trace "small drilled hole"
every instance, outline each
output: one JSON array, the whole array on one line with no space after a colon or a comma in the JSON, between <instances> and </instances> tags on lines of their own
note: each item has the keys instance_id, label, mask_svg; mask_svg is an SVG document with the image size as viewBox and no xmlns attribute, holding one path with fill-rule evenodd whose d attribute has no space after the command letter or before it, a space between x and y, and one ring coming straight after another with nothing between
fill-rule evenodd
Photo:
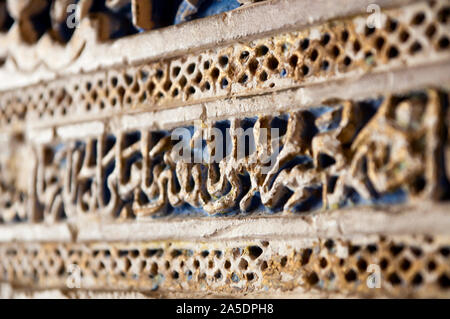
<instances>
[{"instance_id":1,"label":"small drilled hole","mask_svg":"<svg viewBox=\"0 0 450 319\"><path fill-rule=\"evenodd\" d=\"M327 33L325 33L322 37L320 42L322 46L326 46L329 43L330 39L330 35Z\"/></svg>"},{"instance_id":2,"label":"small drilled hole","mask_svg":"<svg viewBox=\"0 0 450 319\"><path fill-rule=\"evenodd\" d=\"M401 262L400 264L400 268L404 271L406 271L410 268L411 264L411 263L408 259L404 258Z\"/></svg>"},{"instance_id":3,"label":"small drilled hole","mask_svg":"<svg viewBox=\"0 0 450 319\"><path fill-rule=\"evenodd\" d=\"M228 82L227 78L223 78L221 81L221 88L224 89L228 86Z\"/></svg>"},{"instance_id":4,"label":"small drilled hole","mask_svg":"<svg viewBox=\"0 0 450 319\"><path fill-rule=\"evenodd\" d=\"M359 52L360 48L361 50L361 45L359 41L357 40L355 40L353 44L353 49L355 52L355 53Z\"/></svg>"},{"instance_id":5,"label":"small drilled hole","mask_svg":"<svg viewBox=\"0 0 450 319\"><path fill-rule=\"evenodd\" d=\"M178 66L174 67L172 70L172 74L174 77L178 76L181 70L182 69Z\"/></svg>"},{"instance_id":6,"label":"small drilled hole","mask_svg":"<svg viewBox=\"0 0 450 319\"><path fill-rule=\"evenodd\" d=\"M418 247L416 247L414 246L410 248L413 254L417 257L418 257L422 256L422 249Z\"/></svg>"},{"instance_id":7,"label":"small drilled hole","mask_svg":"<svg viewBox=\"0 0 450 319\"><path fill-rule=\"evenodd\" d=\"M398 245L392 244L390 247L390 251L393 256L397 256L398 255L403 251L404 247L404 246L400 244Z\"/></svg>"},{"instance_id":8,"label":"small drilled hole","mask_svg":"<svg viewBox=\"0 0 450 319\"><path fill-rule=\"evenodd\" d=\"M368 244L366 248L368 252L369 251L372 254L376 252L378 250L377 246L373 244Z\"/></svg>"},{"instance_id":9,"label":"small drilled hole","mask_svg":"<svg viewBox=\"0 0 450 319\"><path fill-rule=\"evenodd\" d=\"M372 35L375 31L375 27L370 27L366 25L364 32L365 36L368 37Z\"/></svg>"},{"instance_id":10,"label":"small drilled hole","mask_svg":"<svg viewBox=\"0 0 450 319\"><path fill-rule=\"evenodd\" d=\"M450 16L450 7L443 7L440 11L439 9L438 16L437 14L439 22L443 23L443 24L447 23Z\"/></svg>"},{"instance_id":11,"label":"small drilled hole","mask_svg":"<svg viewBox=\"0 0 450 319\"><path fill-rule=\"evenodd\" d=\"M389 19L387 22L386 28L388 32L393 32L397 29L398 23L398 22L392 19Z\"/></svg>"},{"instance_id":12,"label":"small drilled hole","mask_svg":"<svg viewBox=\"0 0 450 319\"><path fill-rule=\"evenodd\" d=\"M402 30L399 36L400 40L402 43L406 42L409 38L410 37L409 33L405 30Z\"/></svg>"},{"instance_id":13,"label":"small drilled hole","mask_svg":"<svg viewBox=\"0 0 450 319\"><path fill-rule=\"evenodd\" d=\"M388 276L388 280L391 284L395 286L396 285L397 285L401 284L402 280L401 279L397 274L397 273L394 272L392 273Z\"/></svg>"},{"instance_id":14,"label":"small drilled hole","mask_svg":"<svg viewBox=\"0 0 450 319\"><path fill-rule=\"evenodd\" d=\"M203 89L206 90L210 90L211 87L209 82L205 82L203 86Z\"/></svg>"},{"instance_id":15,"label":"small drilled hole","mask_svg":"<svg viewBox=\"0 0 450 319\"><path fill-rule=\"evenodd\" d=\"M239 263L239 268L242 270L246 270L248 266L248 264L247 260L246 260L243 258L242 258Z\"/></svg>"},{"instance_id":16,"label":"small drilled hole","mask_svg":"<svg viewBox=\"0 0 450 319\"><path fill-rule=\"evenodd\" d=\"M362 258L358 260L357 265L358 269L362 272L366 271L368 265L367 264L366 260Z\"/></svg>"},{"instance_id":17,"label":"small drilled hole","mask_svg":"<svg viewBox=\"0 0 450 319\"><path fill-rule=\"evenodd\" d=\"M172 258L176 258L181 255L182 255L182 251L177 249L176 249L171 252L171 256Z\"/></svg>"},{"instance_id":18,"label":"small drilled hole","mask_svg":"<svg viewBox=\"0 0 450 319\"><path fill-rule=\"evenodd\" d=\"M201 73L200 72L195 76L197 77L193 80L198 84L201 82L202 78L203 77Z\"/></svg>"},{"instance_id":19,"label":"small drilled hole","mask_svg":"<svg viewBox=\"0 0 450 319\"><path fill-rule=\"evenodd\" d=\"M142 70L139 72L141 81L145 82L148 78L148 74L149 76L148 72L147 72L143 70Z\"/></svg>"},{"instance_id":20,"label":"small drilled hole","mask_svg":"<svg viewBox=\"0 0 450 319\"><path fill-rule=\"evenodd\" d=\"M226 56L223 56L219 57L219 63L222 67L226 67L229 61L228 57Z\"/></svg>"},{"instance_id":21,"label":"small drilled hole","mask_svg":"<svg viewBox=\"0 0 450 319\"><path fill-rule=\"evenodd\" d=\"M345 279L347 282L351 282L356 280L357 279L357 275L355 271L352 269L345 273Z\"/></svg>"},{"instance_id":22,"label":"small drilled hole","mask_svg":"<svg viewBox=\"0 0 450 319\"><path fill-rule=\"evenodd\" d=\"M380 36L381 37L377 37L375 41L375 45L378 50L381 50L385 43L385 39L384 38Z\"/></svg>"},{"instance_id":23,"label":"small drilled hole","mask_svg":"<svg viewBox=\"0 0 450 319\"><path fill-rule=\"evenodd\" d=\"M218 80L217 79L219 76L220 72L218 68L213 68L211 72L211 75L214 80Z\"/></svg>"},{"instance_id":24,"label":"small drilled hole","mask_svg":"<svg viewBox=\"0 0 450 319\"><path fill-rule=\"evenodd\" d=\"M428 38L432 38L435 34L437 30L436 31L436 27L432 24L428 26L425 32L425 33Z\"/></svg>"},{"instance_id":25,"label":"small drilled hole","mask_svg":"<svg viewBox=\"0 0 450 319\"><path fill-rule=\"evenodd\" d=\"M192 74L195 70L195 63L190 63L192 64L189 64L186 70L187 70L188 74Z\"/></svg>"},{"instance_id":26,"label":"small drilled hole","mask_svg":"<svg viewBox=\"0 0 450 319\"><path fill-rule=\"evenodd\" d=\"M243 84L248 80L248 76L245 74L244 74L239 78L238 82L239 80L239 83Z\"/></svg>"},{"instance_id":27,"label":"small drilled hole","mask_svg":"<svg viewBox=\"0 0 450 319\"><path fill-rule=\"evenodd\" d=\"M125 76L125 81L128 86L132 84L133 82L133 77L127 74Z\"/></svg>"},{"instance_id":28,"label":"small drilled hole","mask_svg":"<svg viewBox=\"0 0 450 319\"><path fill-rule=\"evenodd\" d=\"M165 91L169 91L172 85L172 82L170 81L166 81L163 86L163 88Z\"/></svg>"},{"instance_id":29,"label":"small drilled hole","mask_svg":"<svg viewBox=\"0 0 450 319\"><path fill-rule=\"evenodd\" d=\"M257 47L255 51L256 56L263 56L267 54L269 50L266 45L262 45L258 47Z\"/></svg>"},{"instance_id":30,"label":"small drilled hole","mask_svg":"<svg viewBox=\"0 0 450 319\"><path fill-rule=\"evenodd\" d=\"M332 239L328 239L324 244L324 245L327 249L331 251L334 248L335 244L333 240Z\"/></svg>"},{"instance_id":31,"label":"small drilled hole","mask_svg":"<svg viewBox=\"0 0 450 319\"><path fill-rule=\"evenodd\" d=\"M359 250L360 252L361 247L357 245L351 245L349 248L349 254L352 255L356 254Z\"/></svg>"},{"instance_id":32,"label":"small drilled hole","mask_svg":"<svg viewBox=\"0 0 450 319\"><path fill-rule=\"evenodd\" d=\"M252 74L255 74L257 69L258 69L259 64L257 60L256 59L252 59L249 63L249 69Z\"/></svg>"},{"instance_id":33,"label":"small drilled hole","mask_svg":"<svg viewBox=\"0 0 450 319\"><path fill-rule=\"evenodd\" d=\"M266 81L268 77L267 73L265 72L267 71L263 71L261 72L259 77L260 81Z\"/></svg>"},{"instance_id":34,"label":"small drilled hole","mask_svg":"<svg viewBox=\"0 0 450 319\"><path fill-rule=\"evenodd\" d=\"M300 44L300 48L304 51L305 50L309 47L309 39L303 39Z\"/></svg>"},{"instance_id":35,"label":"small drilled hole","mask_svg":"<svg viewBox=\"0 0 450 319\"><path fill-rule=\"evenodd\" d=\"M334 45L331 51L331 55L332 53L333 58L337 58L339 56L340 52L340 51L339 47L335 45L335 47Z\"/></svg>"},{"instance_id":36,"label":"small drilled hole","mask_svg":"<svg viewBox=\"0 0 450 319\"><path fill-rule=\"evenodd\" d=\"M147 87L148 90L151 95L152 93L153 92L155 88L155 84L152 82L150 82Z\"/></svg>"},{"instance_id":37,"label":"small drilled hole","mask_svg":"<svg viewBox=\"0 0 450 319\"><path fill-rule=\"evenodd\" d=\"M252 260L254 260L260 256L262 254L263 250L258 246L250 246L249 248L248 246L249 255Z\"/></svg>"},{"instance_id":38,"label":"small drilled hole","mask_svg":"<svg viewBox=\"0 0 450 319\"><path fill-rule=\"evenodd\" d=\"M398 49L394 46L393 46L391 47L390 47L387 53L388 57L391 59L398 57L399 53Z\"/></svg>"},{"instance_id":39,"label":"small drilled hole","mask_svg":"<svg viewBox=\"0 0 450 319\"><path fill-rule=\"evenodd\" d=\"M295 55L294 55L289 59L289 63L291 67L295 68L298 62L298 57Z\"/></svg>"},{"instance_id":40,"label":"small drilled hole","mask_svg":"<svg viewBox=\"0 0 450 319\"><path fill-rule=\"evenodd\" d=\"M441 274L438 279L438 282L441 288L446 289L448 289L450 286L450 278L445 274Z\"/></svg>"},{"instance_id":41,"label":"small drilled hole","mask_svg":"<svg viewBox=\"0 0 450 319\"><path fill-rule=\"evenodd\" d=\"M249 58L249 53L248 51L245 51L241 52L240 56L240 60L245 61Z\"/></svg>"},{"instance_id":42,"label":"small drilled hole","mask_svg":"<svg viewBox=\"0 0 450 319\"><path fill-rule=\"evenodd\" d=\"M388 269L387 268L389 264L389 261L385 258L383 258L380 262L380 266L382 270Z\"/></svg>"},{"instance_id":43,"label":"small drilled hole","mask_svg":"<svg viewBox=\"0 0 450 319\"><path fill-rule=\"evenodd\" d=\"M349 66L351 63L352 62L350 57L346 56L343 61L343 62L345 66Z\"/></svg>"},{"instance_id":44,"label":"small drilled hole","mask_svg":"<svg viewBox=\"0 0 450 319\"><path fill-rule=\"evenodd\" d=\"M446 37L444 36L440 38L438 42L438 45L440 49L444 49L449 47L449 39Z\"/></svg>"},{"instance_id":45,"label":"small drilled hole","mask_svg":"<svg viewBox=\"0 0 450 319\"><path fill-rule=\"evenodd\" d=\"M187 83L187 80L185 76L182 76L179 81L180 82L178 82L182 89L183 88L184 88Z\"/></svg>"},{"instance_id":46,"label":"small drilled hole","mask_svg":"<svg viewBox=\"0 0 450 319\"><path fill-rule=\"evenodd\" d=\"M422 24L425 20L425 14L421 12L417 14L413 17L413 18L411 22L414 25L418 25Z\"/></svg>"},{"instance_id":47,"label":"small drilled hole","mask_svg":"<svg viewBox=\"0 0 450 319\"><path fill-rule=\"evenodd\" d=\"M307 265L310 259L311 253L312 255L312 250L308 248L306 249L304 249L301 256L301 264L302 266Z\"/></svg>"},{"instance_id":48,"label":"small drilled hole","mask_svg":"<svg viewBox=\"0 0 450 319\"><path fill-rule=\"evenodd\" d=\"M263 271L268 268L268 265L266 261L263 261L261 264L261 268L260 266L261 271Z\"/></svg>"},{"instance_id":49,"label":"small drilled hole","mask_svg":"<svg viewBox=\"0 0 450 319\"><path fill-rule=\"evenodd\" d=\"M348 40L349 36L349 32L347 30L343 30L341 34L341 38L343 42L346 42Z\"/></svg>"},{"instance_id":50,"label":"small drilled hole","mask_svg":"<svg viewBox=\"0 0 450 319\"><path fill-rule=\"evenodd\" d=\"M153 262L151 267L150 269L150 273L152 276L156 276L158 273L158 266L156 262Z\"/></svg>"},{"instance_id":51,"label":"small drilled hole","mask_svg":"<svg viewBox=\"0 0 450 319\"><path fill-rule=\"evenodd\" d=\"M270 70L274 70L278 67L279 63L277 59L273 56L269 58L267 62L267 66Z\"/></svg>"},{"instance_id":52,"label":"small drilled hole","mask_svg":"<svg viewBox=\"0 0 450 319\"><path fill-rule=\"evenodd\" d=\"M308 284L312 286L318 283L319 282L319 278L315 272L313 272L311 273L306 276L306 280Z\"/></svg>"},{"instance_id":53,"label":"small drilled hole","mask_svg":"<svg viewBox=\"0 0 450 319\"><path fill-rule=\"evenodd\" d=\"M414 42L411 46L409 50L410 54L415 54L422 50L422 46L419 42L415 41L417 42Z\"/></svg>"},{"instance_id":54,"label":"small drilled hole","mask_svg":"<svg viewBox=\"0 0 450 319\"><path fill-rule=\"evenodd\" d=\"M416 273L411 282L413 284L411 285L417 286L422 284L423 280L423 278L421 274L420 273Z\"/></svg>"},{"instance_id":55,"label":"small drilled hole","mask_svg":"<svg viewBox=\"0 0 450 319\"><path fill-rule=\"evenodd\" d=\"M140 101L141 103L145 102L145 101L147 98L147 93L145 92L143 92L140 97Z\"/></svg>"}]
</instances>

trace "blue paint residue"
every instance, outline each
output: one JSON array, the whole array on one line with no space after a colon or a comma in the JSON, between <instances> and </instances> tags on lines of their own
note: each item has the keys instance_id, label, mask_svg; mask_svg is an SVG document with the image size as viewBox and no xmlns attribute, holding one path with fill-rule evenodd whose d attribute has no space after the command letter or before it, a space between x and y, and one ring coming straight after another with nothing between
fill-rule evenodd
<instances>
[{"instance_id":1,"label":"blue paint residue","mask_svg":"<svg viewBox=\"0 0 450 319\"><path fill-rule=\"evenodd\" d=\"M152 0L150 16L152 28L156 29L196 19L218 14L238 8L241 4L236 0ZM131 1L118 8L111 8L106 5L105 0L94 0L89 10L90 15L103 14L108 16L110 29L108 35L109 39L115 39L146 31L144 29L134 26L133 19ZM68 19L74 22L75 12L71 7L68 7L67 17L61 21L52 21L50 16L51 6L51 2L48 2L46 7L40 12L30 17L30 20L36 33L38 39L45 33L51 30L51 34L57 40L63 42L69 42L77 27L69 27ZM0 31L4 32L9 30L14 23L14 19L6 13L3 23L0 26ZM76 0L72 3L78 4L80 0Z\"/></svg>"},{"instance_id":2,"label":"blue paint residue","mask_svg":"<svg viewBox=\"0 0 450 319\"><path fill-rule=\"evenodd\" d=\"M236 0L199 0L195 1L189 0L183 0L178 9L174 23L177 24L195 19L202 18L209 16L214 15L235 9L239 7L240 3Z\"/></svg>"}]
</instances>

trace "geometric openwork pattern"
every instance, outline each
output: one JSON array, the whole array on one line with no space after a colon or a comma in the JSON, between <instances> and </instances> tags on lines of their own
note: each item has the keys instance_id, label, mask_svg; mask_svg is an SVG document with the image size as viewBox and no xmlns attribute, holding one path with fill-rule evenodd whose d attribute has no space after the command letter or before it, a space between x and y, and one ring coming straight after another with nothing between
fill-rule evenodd
<instances>
[{"instance_id":1,"label":"geometric openwork pattern","mask_svg":"<svg viewBox=\"0 0 450 319\"><path fill-rule=\"evenodd\" d=\"M130 67L104 70L77 76L68 76L42 84L38 84L0 94L1 113L0 118L3 127L8 127L26 121L34 125L42 123L59 123L63 120L72 121L74 116L83 119L90 119L93 115L102 117L139 110L174 106L187 103L198 103L212 98L268 92L305 84L321 82L325 79L340 78L362 73L398 67L407 64L414 65L427 60L431 54L437 59L449 56L448 2L444 0L425 2L383 12L381 29L364 27L368 14L332 22L300 31L281 34L244 43L240 43Z\"/></svg>"},{"instance_id":2,"label":"geometric openwork pattern","mask_svg":"<svg viewBox=\"0 0 450 319\"><path fill-rule=\"evenodd\" d=\"M448 237L419 236L412 238L374 236L369 238L351 239L317 239L292 242L266 241L233 242L225 244L218 242L199 243L185 242L164 242L61 244L56 243L36 244L13 244L0 246L0 279L8 281L19 287L62 288L67 295L76 294L76 289L67 289L67 280L82 290L114 289L139 291L154 296L170 293L198 293L210 291L225 295L236 293L263 293L269 291L293 292L345 293L377 297L450 297L450 242ZM80 279L67 278L67 269L73 276L80 275Z\"/></svg>"}]
</instances>

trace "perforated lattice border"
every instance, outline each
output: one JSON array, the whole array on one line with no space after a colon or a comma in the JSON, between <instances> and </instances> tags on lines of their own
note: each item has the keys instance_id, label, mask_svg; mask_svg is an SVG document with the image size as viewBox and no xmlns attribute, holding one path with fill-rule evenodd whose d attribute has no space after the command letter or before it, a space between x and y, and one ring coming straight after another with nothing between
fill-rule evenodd
<instances>
[{"instance_id":1,"label":"perforated lattice border","mask_svg":"<svg viewBox=\"0 0 450 319\"><path fill-rule=\"evenodd\" d=\"M241 44L236 44L138 66L74 76L3 93L0 96L0 122L3 127L27 121L31 123L58 123L62 120L91 119L95 116L103 116L140 109L167 107L233 95L253 94L341 77L345 75L430 62L448 57L449 51L449 8L446 0L436 1L427 1L393 10L386 10L382 16L382 28L373 29L366 26L367 15L332 22L300 32L286 33Z\"/></svg>"},{"instance_id":2,"label":"perforated lattice border","mask_svg":"<svg viewBox=\"0 0 450 319\"><path fill-rule=\"evenodd\" d=\"M80 289L129 289L154 293L198 292L251 294L259 292L282 293L297 291L307 291L338 292L363 296L394 296L411 297L450 296L450 242L448 237L432 236L385 237L380 235L368 238L350 239L314 239L295 242L291 241L208 242L93 243L89 244L37 243L0 244L0 281L11 283L16 287L69 289L67 285L79 285ZM374 288L379 273L380 288Z\"/></svg>"}]
</instances>

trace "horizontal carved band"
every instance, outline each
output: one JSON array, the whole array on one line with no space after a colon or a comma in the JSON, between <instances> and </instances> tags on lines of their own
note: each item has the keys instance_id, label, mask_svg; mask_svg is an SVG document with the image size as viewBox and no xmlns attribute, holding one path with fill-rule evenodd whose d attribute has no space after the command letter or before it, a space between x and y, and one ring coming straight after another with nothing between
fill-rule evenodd
<instances>
[{"instance_id":1,"label":"horizontal carved band","mask_svg":"<svg viewBox=\"0 0 450 319\"><path fill-rule=\"evenodd\" d=\"M448 237L431 236L409 237L380 237L375 236L350 240L332 239L293 241L239 241L223 243L217 242L152 242L71 244L53 243L41 244L35 243L0 245L0 281L6 281L18 288L22 286L42 289L56 288L70 292L78 289L129 290L145 292L153 296L179 292L225 294L236 293L245 294L258 293L315 292L336 293L366 296L448 297L450 286L450 242Z\"/></svg>"},{"instance_id":2,"label":"horizontal carved band","mask_svg":"<svg viewBox=\"0 0 450 319\"><path fill-rule=\"evenodd\" d=\"M6 222L22 220L51 222L88 216L101 216L109 219L186 214L200 215L250 213L303 212L321 208L327 209L360 204L393 204L416 198L440 200L449 198L448 168L449 148L449 128L448 91L428 89L401 95L386 96L359 101L344 101L279 115L232 119L216 122L199 122L196 126L184 127L189 134L185 142L189 147L185 158L180 158L178 143L173 137L174 131L157 131L146 129L127 131L107 131L82 139L69 140L17 147L6 157L28 162L29 167L19 171L7 170L9 161L4 163L1 203L1 221ZM278 130L278 135L263 139L261 131ZM217 136L209 134L214 129L222 134L225 144L218 144ZM223 154L215 163L204 160L211 159L217 152ZM243 151L239 157L239 145L243 146ZM207 155L198 160L198 154ZM35 164L30 160L35 156Z\"/></svg>"},{"instance_id":3,"label":"horizontal carved band","mask_svg":"<svg viewBox=\"0 0 450 319\"><path fill-rule=\"evenodd\" d=\"M382 12L380 16L381 28L371 28L366 25L367 15L336 21L301 31L281 34L244 43L240 43L121 69L110 69L77 76L65 77L49 82L0 93L0 119L2 127L15 127L25 121L32 125L46 125L60 123L64 121L85 120L94 117L105 117L115 114L195 103L216 98L253 94L277 90L365 73L446 60L449 56L448 7L446 1L418 3Z\"/></svg>"}]
</instances>

